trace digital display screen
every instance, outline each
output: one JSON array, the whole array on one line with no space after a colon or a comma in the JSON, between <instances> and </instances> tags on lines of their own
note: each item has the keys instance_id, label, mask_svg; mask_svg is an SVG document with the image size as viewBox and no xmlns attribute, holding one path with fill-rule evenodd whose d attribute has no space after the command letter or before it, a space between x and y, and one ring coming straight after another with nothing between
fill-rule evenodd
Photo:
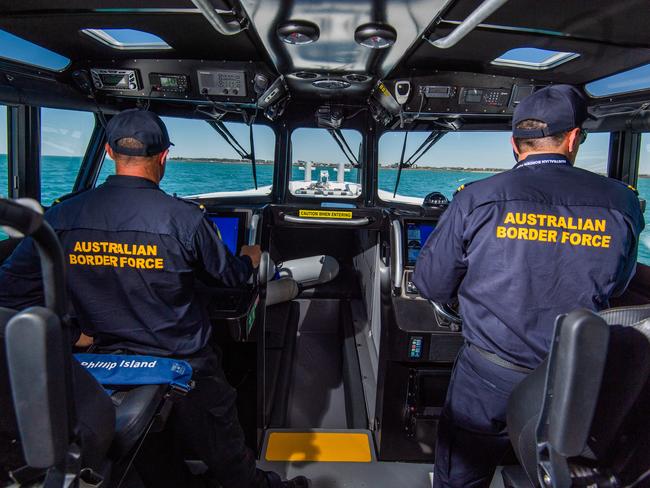
<instances>
[{"instance_id":1,"label":"digital display screen","mask_svg":"<svg viewBox=\"0 0 650 488\"><path fill-rule=\"evenodd\" d=\"M165 77L161 76L160 79L160 83L162 87L169 88L177 88L178 86L178 78L174 77Z\"/></svg>"},{"instance_id":2,"label":"digital display screen","mask_svg":"<svg viewBox=\"0 0 650 488\"><path fill-rule=\"evenodd\" d=\"M465 102L468 103L480 103L482 100L483 90L473 89L468 89L465 93Z\"/></svg>"},{"instance_id":3,"label":"digital display screen","mask_svg":"<svg viewBox=\"0 0 650 488\"><path fill-rule=\"evenodd\" d=\"M429 236L433 231L435 227L434 223L422 222L406 222L407 232L407 266L414 266L421 250Z\"/></svg>"},{"instance_id":4,"label":"digital display screen","mask_svg":"<svg viewBox=\"0 0 650 488\"><path fill-rule=\"evenodd\" d=\"M121 86L128 87L128 75L124 74L102 74L101 77L102 81L105 85L119 87Z\"/></svg>"},{"instance_id":5,"label":"digital display screen","mask_svg":"<svg viewBox=\"0 0 650 488\"><path fill-rule=\"evenodd\" d=\"M240 233L240 217L211 216L210 219L217 227L219 231L221 239L231 252L232 254L237 255L239 244L238 240Z\"/></svg>"}]
</instances>

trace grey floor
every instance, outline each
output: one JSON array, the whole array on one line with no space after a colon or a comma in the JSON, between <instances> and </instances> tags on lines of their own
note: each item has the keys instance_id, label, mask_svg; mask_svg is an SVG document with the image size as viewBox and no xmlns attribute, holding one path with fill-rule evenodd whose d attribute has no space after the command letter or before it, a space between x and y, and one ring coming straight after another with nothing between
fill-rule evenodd
<instances>
[{"instance_id":1,"label":"grey floor","mask_svg":"<svg viewBox=\"0 0 650 488\"><path fill-rule=\"evenodd\" d=\"M318 428L333 429L346 429L345 394L342 372L342 338L339 331L339 302L335 300L319 300L317 301L299 301L301 318L298 331L288 402L286 428L303 429Z\"/></svg>"},{"instance_id":2,"label":"grey floor","mask_svg":"<svg viewBox=\"0 0 650 488\"><path fill-rule=\"evenodd\" d=\"M285 463L260 461L257 466L262 469L275 471L285 479L301 475L308 477L312 482L311 488L431 488L430 478L431 466L422 464L385 462L361 463L304 463ZM489 488L504 488L499 470L497 472Z\"/></svg>"},{"instance_id":3,"label":"grey floor","mask_svg":"<svg viewBox=\"0 0 650 488\"><path fill-rule=\"evenodd\" d=\"M296 431L315 429L333 430L346 429L345 394L341 365L342 337L339 328L339 303L335 300L298 300L300 307L300 318L290 385L285 428ZM262 469L275 471L286 480L301 475L311 478L313 488L430 488L432 466L428 464L386 462L354 463L328 462L265 462L263 452L258 466ZM490 488L503 488L500 473L497 472ZM370 444L375 460L374 447Z\"/></svg>"}]
</instances>

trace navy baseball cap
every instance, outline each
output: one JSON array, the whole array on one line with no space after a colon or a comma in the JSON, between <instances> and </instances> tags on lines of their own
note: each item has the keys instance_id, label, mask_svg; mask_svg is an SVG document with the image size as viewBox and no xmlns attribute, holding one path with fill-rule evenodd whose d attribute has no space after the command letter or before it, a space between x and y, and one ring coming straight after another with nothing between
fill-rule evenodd
<instances>
[{"instance_id":1,"label":"navy baseball cap","mask_svg":"<svg viewBox=\"0 0 650 488\"><path fill-rule=\"evenodd\" d=\"M550 85L530 95L520 102L515 110L512 123L513 129L513 137L518 138L540 138L568 131L575 128L579 128L589 116L585 98L578 89L570 85ZM515 127L521 122L530 119L538 120L547 124L547 128L539 129L523 129Z\"/></svg>"},{"instance_id":2,"label":"navy baseball cap","mask_svg":"<svg viewBox=\"0 0 650 488\"><path fill-rule=\"evenodd\" d=\"M116 153L132 156L152 156L161 153L172 145L165 125L158 115L150 111L138 109L130 109L121 112L110 119L106 127L107 142ZM143 144L143 148L131 148L119 146L118 141L124 138L134 138Z\"/></svg>"}]
</instances>

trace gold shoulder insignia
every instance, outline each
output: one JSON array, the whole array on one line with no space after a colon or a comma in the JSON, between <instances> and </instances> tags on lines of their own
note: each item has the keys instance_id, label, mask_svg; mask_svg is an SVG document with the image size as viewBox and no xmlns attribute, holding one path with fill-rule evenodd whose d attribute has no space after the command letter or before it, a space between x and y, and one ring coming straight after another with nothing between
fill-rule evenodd
<instances>
[{"instance_id":1,"label":"gold shoulder insignia","mask_svg":"<svg viewBox=\"0 0 650 488\"><path fill-rule=\"evenodd\" d=\"M627 185L627 188L631 190L637 195L639 194L638 191L635 187L631 185Z\"/></svg>"},{"instance_id":2,"label":"gold shoulder insignia","mask_svg":"<svg viewBox=\"0 0 650 488\"><path fill-rule=\"evenodd\" d=\"M465 188L465 184L460 185L457 189L456 192L460 192L461 191Z\"/></svg>"}]
</instances>

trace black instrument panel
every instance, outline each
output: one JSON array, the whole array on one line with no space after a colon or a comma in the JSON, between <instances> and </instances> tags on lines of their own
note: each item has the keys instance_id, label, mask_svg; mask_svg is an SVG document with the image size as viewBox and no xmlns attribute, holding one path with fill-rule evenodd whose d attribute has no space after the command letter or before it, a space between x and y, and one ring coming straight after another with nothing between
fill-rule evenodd
<instances>
[{"instance_id":1,"label":"black instrument panel","mask_svg":"<svg viewBox=\"0 0 650 488\"><path fill-rule=\"evenodd\" d=\"M404 106L404 111L411 114L458 114L463 113L492 115L503 114L511 114L518 103L544 84L530 79L499 76L482 76L475 73L445 72L441 72L431 75L409 77L412 88L409 98ZM394 93L394 84L404 79L396 79L391 85Z\"/></svg>"},{"instance_id":2,"label":"black instrument panel","mask_svg":"<svg viewBox=\"0 0 650 488\"><path fill-rule=\"evenodd\" d=\"M253 85L256 73L268 76L267 70L262 63L224 62L197 60L165 60L140 59L136 60L119 60L94 61L88 68L90 72L94 88L100 93L113 96L163 98L174 100L199 100L203 98L214 101L244 104L254 104L257 96Z\"/></svg>"}]
</instances>

